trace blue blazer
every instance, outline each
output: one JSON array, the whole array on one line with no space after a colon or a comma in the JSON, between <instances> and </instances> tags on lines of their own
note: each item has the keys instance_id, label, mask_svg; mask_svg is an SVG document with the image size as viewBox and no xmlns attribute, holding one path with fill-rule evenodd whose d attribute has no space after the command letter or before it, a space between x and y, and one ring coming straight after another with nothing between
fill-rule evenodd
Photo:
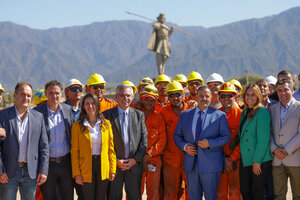
<instances>
[{"instance_id":1,"label":"blue blazer","mask_svg":"<svg viewBox=\"0 0 300 200\"><path fill-rule=\"evenodd\" d=\"M195 142L192 132L192 123L196 108L188 110L182 112L174 134L175 143L184 153L184 171L187 173L192 170L196 160L198 161L198 165L201 171L206 172L219 172L223 170L224 166L224 154L222 148L227 143L231 141L231 136L225 113L221 111L215 109L209 106L203 121L203 127L202 131L198 137ZM197 156L191 156L184 151L184 146L189 143L197 145L198 151ZM197 144L198 141L203 139L205 138L209 141L210 147L203 149L198 147Z\"/></svg>"},{"instance_id":2,"label":"blue blazer","mask_svg":"<svg viewBox=\"0 0 300 200\"><path fill-rule=\"evenodd\" d=\"M48 175L49 151L48 140L44 122L42 114L34 110L30 109L28 111L28 131L27 158L27 162L28 172L31 179L36 179L38 174L43 174ZM7 173L9 180L15 176L16 169L18 165L19 149L18 133L17 118L15 107L13 106L0 111L0 122L2 126L6 132L6 137L2 144L1 142L0 161L0 174Z\"/></svg>"}]
</instances>

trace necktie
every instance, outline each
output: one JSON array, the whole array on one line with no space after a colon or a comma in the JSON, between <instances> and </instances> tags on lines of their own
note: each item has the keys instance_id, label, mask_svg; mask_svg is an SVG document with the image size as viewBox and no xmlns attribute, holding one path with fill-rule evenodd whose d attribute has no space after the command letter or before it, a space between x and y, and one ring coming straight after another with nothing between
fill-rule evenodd
<instances>
[{"instance_id":1,"label":"necktie","mask_svg":"<svg viewBox=\"0 0 300 200\"><path fill-rule=\"evenodd\" d=\"M128 120L126 118L126 112L123 112L123 122L122 126L123 132L123 138L125 146L125 158L128 158L129 156L129 137L128 124Z\"/></svg>"},{"instance_id":2,"label":"necktie","mask_svg":"<svg viewBox=\"0 0 300 200\"><path fill-rule=\"evenodd\" d=\"M202 130L202 115L203 111L199 111L198 114L198 118L196 128L195 141L197 142L199 139L200 134Z\"/></svg>"}]
</instances>

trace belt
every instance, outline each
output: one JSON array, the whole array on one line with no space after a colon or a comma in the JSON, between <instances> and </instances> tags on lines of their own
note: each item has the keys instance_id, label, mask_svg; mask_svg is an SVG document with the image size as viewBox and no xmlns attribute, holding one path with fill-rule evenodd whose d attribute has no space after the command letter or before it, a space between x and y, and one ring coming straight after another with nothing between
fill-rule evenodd
<instances>
[{"instance_id":1,"label":"belt","mask_svg":"<svg viewBox=\"0 0 300 200\"><path fill-rule=\"evenodd\" d=\"M95 159L99 159L100 157L100 155L92 155L92 158Z\"/></svg>"},{"instance_id":2,"label":"belt","mask_svg":"<svg viewBox=\"0 0 300 200\"><path fill-rule=\"evenodd\" d=\"M24 167L27 166L27 162L18 162L18 166L20 167Z\"/></svg>"},{"instance_id":3,"label":"belt","mask_svg":"<svg viewBox=\"0 0 300 200\"><path fill-rule=\"evenodd\" d=\"M69 153L65 155L65 156L57 158L50 157L49 160L49 161L59 163L66 159L71 155Z\"/></svg>"}]
</instances>

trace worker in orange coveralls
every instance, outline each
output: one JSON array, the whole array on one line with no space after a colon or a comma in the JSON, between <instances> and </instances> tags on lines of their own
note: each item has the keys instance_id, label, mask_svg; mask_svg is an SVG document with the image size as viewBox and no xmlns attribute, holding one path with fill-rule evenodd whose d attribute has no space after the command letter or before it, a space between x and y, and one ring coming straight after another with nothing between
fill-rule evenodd
<instances>
[{"instance_id":1,"label":"worker in orange coveralls","mask_svg":"<svg viewBox=\"0 0 300 200\"><path fill-rule=\"evenodd\" d=\"M111 108L115 107L117 104L118 103L112 100L113 99L109 99L103 98L103 96L105 91L104 86L105 88L106 83L104 79L100 74L94 73L89 77L88 82L86 89L87 94L88 93L91 93L97 96L100 102L100 111L102 112Z\"/></svg>"},{"instance_id":2,"label":"worker in orange coveralls","mask_svg":"<svg viewBox=\"0 0 300 200\"><path fill-rule=\"evenodd\" d=\"M155 109L158 113L160 111L162 107L166 105L168 102L168 98L166 92L166 88L167 84L171 82L170 78L166 75L164 74L160 74L156 79L155 83L155 87L156 87L158 91L158 95L159 95L155 105Z\"/></svg>"},{"instance_id":3,"label":"worker in orange coveralls","mask_svg":"<svg viewBox=\"0 0 300 200\"><path fill-rule=\"evenodd\" d=\"M140 94L141 104L142 102L142 110L145 115L145 119L148 135L148 145L146 153L143 159L144 172L142 177L141 192L143 194L145 182L146 182L146 192L148 200L159 200L159 188L161 168L162 165L161 156L165 147L166 141L165 124L162 116L158 112L154 110L155 103L158 96L157 91L154 85L146 85Z\"/></svg>"},{"instance_id":4,"label":"worker in orange coveralls","mask_svg":"<svg viewBox=\"0 0 300 200\"><path fill-rule=\"evenodd\" d=\"M194 71L190 73L187 78L188 89L190 93L190 95L185 101L187 102L193 100L193 101L197 101L196 94L197 94L197 90L200 86L204 84L204 82L202 76L197 72Z\"/></svg>"},{"instance_id":5,"label":"worker in orange coveralls","mask_svg":"<svg viewBox=\"0 0 300 200\"><path fill-rule=\"evenodd\" d=\"M242 110L235 106L234 107L235 97L237 94L235 87L232 83L228 82L224 82L221 86L218 93L220 102L222 106L219 110L225 112L230 130L231 134L231 141L223 147L225 158L226 166L224 170L221 174L217 190L217 200L240 200L242 197L240 192L239 179L239 162L241 157L240 155L240 151L238 143L238 133L241 114Z\"/></svg>"},{"instance_id":6,"label":"worker in orange coveralls","mask_svg":"<svg viewBox=\"0 0 300 200\"><path fill-rule=\"evenodd\" d=\"M164 188L164 200L175 200L180 199L183 193L185 193L182 199L188 199L187 182L185 173L183 169L183 153L175 144L173 137L181 112L188 109L191 109L192 107L187 105L184 101L183 96L184 89L180 83L176 81L172 81L167 85L166 90L168 97L170 103L163 107L160 112L163 116L166 127L167 142L165 149L163 153L163 166ZM182 188L182 180L186 183L184 188Z\"/></svg>"},{"instance_id":7,"label":"worker in orange coveralls","mask_svg":"<svg viewBox=\"0 0 300 200\"><path fill-rule=\"evenodd\" d=\"M149 77L145 77L141 79L137 87L137 91L139 95L140 98L140 94L145 86L150 84L154 85L154 84L153 80ZM131 107L137 109L141 109L142 107L141 99L139 98L137 102L131 104Z\"/></svg>"}]
</instances>

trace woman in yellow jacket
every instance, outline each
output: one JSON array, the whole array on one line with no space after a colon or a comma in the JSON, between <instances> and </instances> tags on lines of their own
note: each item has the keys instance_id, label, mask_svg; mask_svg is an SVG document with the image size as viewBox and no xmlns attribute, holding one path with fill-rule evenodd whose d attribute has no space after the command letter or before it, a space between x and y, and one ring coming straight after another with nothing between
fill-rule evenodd
<instances>
[{"instance_id":1,"label":"woman in yellow jacket","mask_svg":"<svg viewBox=\"0 0 300 200\"><path fill-rule=\"evenodd\" d=\"M85 200L96 200L105 199L109 181L113 181L116 173L116 155L114 150L113 135L110 122L106 120L100 111L99 101L95 95L89 93L84 96L82 103L82 107L79 119L75 124L74 122L72 129L71 148L72 173L76 183L82 185L83 196Z\"/></svg>"}]
</instances>

